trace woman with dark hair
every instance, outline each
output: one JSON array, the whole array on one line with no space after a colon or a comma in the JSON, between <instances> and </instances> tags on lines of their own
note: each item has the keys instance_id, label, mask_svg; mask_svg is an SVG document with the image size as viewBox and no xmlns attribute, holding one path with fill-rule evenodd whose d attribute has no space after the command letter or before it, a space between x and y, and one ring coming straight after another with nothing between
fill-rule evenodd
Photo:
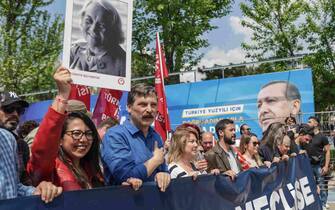
<instances>
[{"instance_id":1,"label":"woman with dark hair","mask_svg":"<svg viewBox=\"0 0 335 210\"><path fill-rule=\"evenodd\" d=\"M263 164L258 154L259 144L260 143L256 136L257 135L242 135L240 142L239 148L240 152L238 156L238 158L241 164L243 170L247 170L250 168L257 167L257 168L261 166Z\"/></svg>"},{"instance_id":2,"label":"woman with dark hair","mask_svg":"<svg viewBox=\"0 0 335 210\"><path fill-rule=\"evenodd\" d=\"M70 68L75 69L117 76L125 77L126 59L126 55L125 50L120 47L120 44L124 42L124 35L122 29L122 25L120 16L118 12L112 4L110 0L89 0L83 7L81 15L81 28L85 42L77 42L71 47L70 64Z\"/></svg>"},{"instance_id":3,"label":"woman with dark hair","mask_svg":"<svg viewBox=\"0 0 335 210\"><path fill-rule=\"evenodd\" d=\"M103 174L99 166L99 148L100 140L95 125L88 116L80 112L73 112L66 114L67 103L71 88L70 83L72 82L70 72L61 66L54 74L54 78L58 87L58 94L43 120L39 128L32 146L32 155L28 164L27 169L33 180L34 184L43 180L47 180L52 182L56 185L63 187L64 191L87 189L104 186ZM141 180L133 179L129 179L129 184L132 184L134 189L138 189L142 183Z\"/></svg>"}]
</instances>

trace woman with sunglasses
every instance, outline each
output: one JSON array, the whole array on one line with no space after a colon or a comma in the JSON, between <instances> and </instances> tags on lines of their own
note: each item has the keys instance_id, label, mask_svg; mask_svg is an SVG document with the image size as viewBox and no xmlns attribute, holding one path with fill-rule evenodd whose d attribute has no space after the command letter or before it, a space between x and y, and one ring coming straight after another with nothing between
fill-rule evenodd
<instances>
[{"instance_id":1,"label":"woman with sunglasses","mask_svg":"<svg viewBox=\"0 0 335 210\"><path fill-rule=\"evenodd\" d=\"M103 175L99 166L99 146L100 140L95 126L88 116L80 112L72 112L67 115L65 112L67 105L67 100L69 96L71 88L70 84L72 83L70 72L61 66L54 74L54 78L58 87L58 94L43 120L39 128L32 146L32 155L28 164L27 168L35 184L43 180L51 181L55 184L63 187L64 191L78 190L83 189L88 189L104 186ZM142 184L141 180L133 179L129 179L129 184L132 184L134 189L138 189Z\"/></svg>"},{"instance_id":2,"label":"woman with sunglasses","mask_svg":"<svg viewBox=\"0 0 335 210\"><path fill-rule=\"evenodd\" d=\"M239 148L240 152L238 156L240 162L243 170L247 170L250 168L256 167L257 168L263 165L263 164L258 154L259 144L259 140L258 140L256 135L254 134L249 135L242 135L240 140L240 144Z\"/></svg>"}]
</instances>

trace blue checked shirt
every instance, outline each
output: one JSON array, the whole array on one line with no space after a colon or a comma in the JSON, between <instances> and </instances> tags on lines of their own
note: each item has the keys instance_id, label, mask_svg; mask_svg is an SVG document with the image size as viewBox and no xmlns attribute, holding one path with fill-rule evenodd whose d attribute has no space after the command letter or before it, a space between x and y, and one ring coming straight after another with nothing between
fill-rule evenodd
<instances>
[{"instance_id":1,"label":"blue checked shirt","mask_svg":"<svg viewBox=\"0 0 335 210\"><path fill-rule=\"evenodd\" d=\"M8 131L0 128L0 200L14 198L18 196L25 196L32 195L35 189L34 187L29 186L25 186L19 182L18 169L18 165L17 146L16 141L13 135Z\"/></svg>"}]
</instances>

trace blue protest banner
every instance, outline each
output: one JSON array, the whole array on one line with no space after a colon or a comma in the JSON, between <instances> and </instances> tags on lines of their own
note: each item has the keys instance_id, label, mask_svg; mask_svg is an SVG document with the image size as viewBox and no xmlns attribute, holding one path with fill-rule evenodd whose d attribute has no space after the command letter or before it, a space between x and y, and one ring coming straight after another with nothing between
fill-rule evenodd
<instances>
[{"instance_id":1,"label":"blue protest banner","mask_svg":"<svg viewBox=\"0 0 335 210\"><path fill-rule=\"evenodd\" d=\"M193 181L191 177L176 179L172 181L167 191L163 193L159 191L155 183L145 183L139 191L134 191L129 187L120 186L78 191L66 192L49 204L44 204L39 197L33 196L0 201L0 210L7 210L103 210L111 209L134 210L132 209L147 210L151 209L160 210L186 209L199 210L215 210L219 209L236 210L276 209L285 210L291 209L322 210L321 203L316 191L316 185L312 173L308 158L304 155L300 155L285 162L281 162L269 168L251 169L242 173L237 176L236 180L232 181L227 177L222 175L217 176L209 175L200 176L197 180Z\"/></svg>"}]
</instances>

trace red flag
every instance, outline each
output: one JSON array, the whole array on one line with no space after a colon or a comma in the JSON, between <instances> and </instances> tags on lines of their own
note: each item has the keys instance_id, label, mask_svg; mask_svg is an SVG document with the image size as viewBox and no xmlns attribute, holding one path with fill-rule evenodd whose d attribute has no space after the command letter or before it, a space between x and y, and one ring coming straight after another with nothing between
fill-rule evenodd
<instances>
[{"instance_id":1,"label":"red flag","mask_svg":"<svg viewBox=\"0 0 335 210\"><path fill-rule=\"evenodd\" d=\"M99 94L94 110L92 119L95 124L98 125L104 120L108 117L114 118L115 119L119 119L119 108L120 100L122 96L122 91L109 89L101 88Z\"/></svg>"},{"instance_id":2,"label":"red flag","mask_svg":"<svg viewBox=\"0 0 335 210\"><path fill-rule=\"evenodd\" d=\"M164 141L167 139L167 134L171 129L170 124L167 107L165 92L164 83L164 78L168 77L168 72L165 61L165 57L160 45L159 36L158 32L156 35L156 56L155 77L155 88L157 93L158 99L158 112L155 121L155 129L161 136Z\"/></svg>"},{"instance_id":3,"label":"red flag","mask_svg":"<svg viewBox=\"0 0 335 210\"><path fill-rule=\"evenodd\" d=\"M91 96L89 88L87 86L79 85L72 84L71 86L71 90L70 94L69 99L72 99L81 101L85 104L88 111L90 110L90 96Z\"/></svg>"}]
</instances>

